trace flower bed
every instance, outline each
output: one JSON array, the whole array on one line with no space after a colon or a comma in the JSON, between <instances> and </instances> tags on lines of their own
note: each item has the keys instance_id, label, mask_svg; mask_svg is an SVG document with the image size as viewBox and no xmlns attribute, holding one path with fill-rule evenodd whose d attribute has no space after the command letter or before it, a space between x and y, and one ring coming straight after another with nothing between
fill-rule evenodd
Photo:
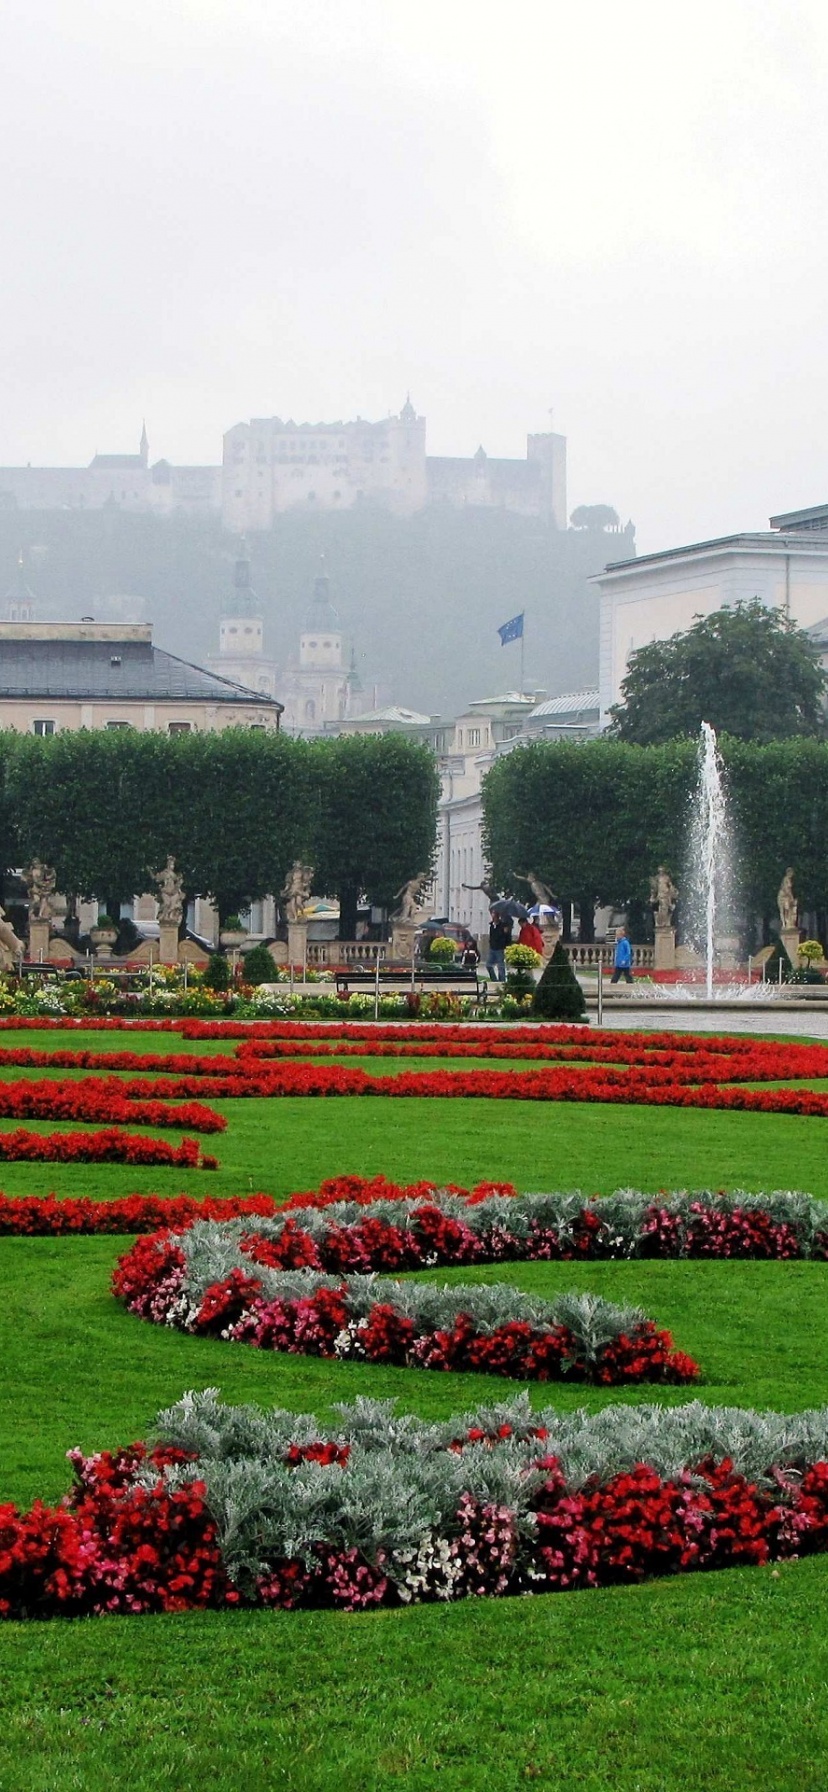
<instances>
[{"instance_id":1,"label":"flower bed","mask_svg":"<svg viewBox=\"0 0 828 1792\"><path fill-rule=\"evenodd\" d=\"M443 1370L488 1372L518 1379L574 1379L605 1385L649 1381L680 1383L697 1379L698 1366L638 1309L622 1309L595 1296L564 1295L545 1303L502 1284L442 1286L379 1280L372 1276L339 1274L333 1277L304 1268L286 1271L272 1266L265 1237L246 1237L246 1220L223 1222L197 1221L181 1233L167 1231L141 1239L120 1259L113 1276L113 1290L137 1316L193 1333L295 1353Z\"/></svg>"},{"instance_id":2,"label":"flower bed","mask_svg":"<svg viewBox=\"0 0 828 1792\"><path fill-rule=\"evenodd\" d=\"M525 1397L437 1424L394 1413L393 1403L363 1402L339 1409L339 1426L324 1431L312 1416L224 1405L212 1391L189 1396L158 1417L158 1443L87 1457L71 1451L75 1488L59 1507L0 1508L0 1615L12 1618L250 1606L339 1608L350 1611L470 1597L536 1593L638 1582L652 1575L755 1565L823 1551L828 1547L828 1409L798 1417L690 1405L613 1407L593 1416L531 1410Z\"/></svg>"},{"instance_id":3,"label":"flower bed","mask_svg":"<svg viewBox=\"0 0 828 1792\"><path fill-rule=\"evenodd\" d=\"M163 1165L210 1170L218 1168L216 1158L203 1154L198 1139L185 1138L176 1147L165 1141L108 1129L91 1133L41 1134L18 1129L10 1132L0 1132L0 1161L85 1162L113 1162L134 1165Z\"/></svg>"},{"instance_id":4,"label":"flower bed","mask_svg":"<svg viewBox=\"0 0 828 1792\"><path fill-rule=\"evenodd\" d=\"M155 1098L145 1100L146 1086L124 1086L111 1079L88 1079L74 1083L53 1081L0 1083L0 1116L57 1120L90 1120L112 1126L141 1124L182 1128L205 1133L215 1133L226 1129L226 1119L201 1103L190 1100L179 1106L174 1106L154 1092Z\"/></svg>"}]
</instances>

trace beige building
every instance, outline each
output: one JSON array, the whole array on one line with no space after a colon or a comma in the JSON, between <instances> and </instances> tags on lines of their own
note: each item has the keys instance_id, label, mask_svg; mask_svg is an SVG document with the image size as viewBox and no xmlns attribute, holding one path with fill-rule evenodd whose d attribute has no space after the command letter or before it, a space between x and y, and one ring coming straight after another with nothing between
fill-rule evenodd
<instances>
[{"instance_id":1,"label":"beige building","mask_svg":"<svg viewBox=\"0 0 828 1792\"><path fill-rule=\"evenodd\" d=\"M220 511L222 494L222 474L219 466L174 466L164 459L150 466L148 438L144 427L137 454L96 454L86 467L0 467L0 508L27 510L95 510L112 507L132 512L152 512L163 515L176 511L198 514Z\"/></svg>"},{"instance_id":2,"label":"beige building","mask_svg":"<svg viewBox=\"0 0 828 1792\"><path fill-rule=\"evenodd\" d=\"M238 532L270 529L279 513L296 508L327 510L347 509L360 504L378 504L398 514L408 515L435 501L461 508L502 508L552 520L560 530L567 527L566 486L566 438L552 432L527 436L526 460L490 458L481 446L471 458L432 457L426 455L426 421L407 400L400 413L375 424L361 419L330 424L299 424L276 417L255 419L235 425L224 436L222 513L225 527Z\"/></svg>"},{"instance_id":3,"label":"beige building","mask_svg":"<svg viewBox=\"0 0 828 1792\"><path fill-rule=\"evenodd\" d=\"M131 727L179 734L244 726L278 729L283 706L271 696L257 692L169 654L152 644L152 624L102 624L89 619L74 623L49 623L17 620L0 623L0 727L47 736L65 729L98 729Z\"/></svg>"},{"instance_id":4,"label":"beige building","mask_svg":"<svg viewBox=\"0 0 828 1792\"><path fill-rule=\"evenodd\" d=\"M606 725L609 708L621 700L621 686L634 650L688 629L697 617L756 598L768 608L779 608L802 628L818 630L828 617L828 507L772 518L772 531L740 534L608 565L592 582L599 586L601 602L599 677L602 725Z\"/></svg>"}]
</instances>

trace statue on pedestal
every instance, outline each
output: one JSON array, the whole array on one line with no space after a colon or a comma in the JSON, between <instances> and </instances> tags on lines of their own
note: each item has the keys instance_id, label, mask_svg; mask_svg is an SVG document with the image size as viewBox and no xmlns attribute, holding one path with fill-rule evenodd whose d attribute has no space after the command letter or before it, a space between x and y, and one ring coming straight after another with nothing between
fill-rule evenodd
<instances>
[{"instance_id":1,"label":"statue on pedestal","mask_svg":"<svg viewBox=\"0 0 828 1792\"><path fill-rule=\"evenodd\" d=\"M45 865L36 857L28 868L24 870L23 877L29 892L29 921L36 920L49 921L54 913L52 900L56 887L56 873L54 867Z\"/></svg>"},{"instance_id":2,"label":"statue on pedestal","mask_svg":"<svg viewBox=\"0 0 828 1792\"><path fill-rule=\"evenodd\" d=\"M799 905L793 889L793 868L789 866L786 870L778 892L777 901L782 933L795 931L798 927L799 917Z\"/></svg>"},{"instance_id":3,"label":"statue on pedestal","mask_svg":"<svg viewBox=\"0 0 828 1792\"><path fill-rule=\"evenodd\" d=\"M280 896L285 915L289 924L295 924L301 921L310 896L314 870L312 866L297 860L293 862Z\"/></svg>"},{"instance_id":4,"label":"statue on pedestal","mask_svg":"<svg viewBox=\"0 0 828 1792\"><path fill-rule=\"evenodd\" d=\"M9 968L8 960L14 965L20 966L24 956L24 944L16 935L10 923L5 917L5 911L0 905L0 965L4 969Z\"/></svg>"},{"instance_id":5,"label":"statue on pedestal","mask_svg":"<svg viewBox=\"0 0 828 1792\"><path fill-rule=\"evenodd\" d=\"M650 880L651 900L656 928L667 928L673 925L673 917L678 897L678 891L667 868L660 864L655 876Z\"/></svg>"},{"instance_id":6,"label":"statue on pedestal","mask_svg":"<svg viewBox=\"0 0 828 1792\"><path fill-rule=\"evenodd\" d=\"M180 926L184 911L184 898L183 879L175 868L175 861L173 855L168 855L163 869L157 873L151 874L153 882L157 885L159 891L158 902L158 919L160 924L166 926Z\"/></svg>"},{"instance_id":7,"label":"statue on pedestal","mask_svg":"<svg viewBox=\"0 0 828 1792\"><path fill-rule=\"evenodd\" d=\"M395 899L399 901L399 907L393 912L392 919L394 923L410 923L420 919L424 895L431 880L428 871L418 874L407 881L396 894Z\"/></svg>"}]
</instances>

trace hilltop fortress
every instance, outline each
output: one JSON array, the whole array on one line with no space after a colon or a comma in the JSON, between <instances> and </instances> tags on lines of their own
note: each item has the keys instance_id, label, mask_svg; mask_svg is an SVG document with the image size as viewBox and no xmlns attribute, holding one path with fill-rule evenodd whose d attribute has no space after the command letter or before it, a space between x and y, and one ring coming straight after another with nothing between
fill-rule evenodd
<instances>
[{"instance_id":1,"label":"hilltop fortress","mask_svg":"<svg viewBox=\"0 0 828 1792\"><path fill-rule=\"evenodd\" d=\"M225 432L222 466L176 466L163 459L151 464L145 428L137 454L98 454L83 468L0 467L0 507L9 510L91 510L113 507L134 512L220 514L224 527L236 533L269 530L278 514L293 509L335 511L365 504L406 516L437 502L460 508L496 508L545 519L563 531L567 526L566 485L566 437L552 432L528 435L526 459L490 458L481 446L470 459L426 455L426 421L407 400L399 414L378 422L297 423L274 417L241 422Z\"/></svg>"}]
</instances>

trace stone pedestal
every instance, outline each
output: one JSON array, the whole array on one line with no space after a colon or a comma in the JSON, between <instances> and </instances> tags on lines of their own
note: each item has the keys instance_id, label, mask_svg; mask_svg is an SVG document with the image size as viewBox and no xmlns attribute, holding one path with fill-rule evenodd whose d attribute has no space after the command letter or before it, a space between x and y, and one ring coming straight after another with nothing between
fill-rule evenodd
<instances>
[{"instance_id":1,"label":"stone pedestal","mask_svg":"<svg viewBox=\"0 0 828 1792\"><path fill-rule=\"evenodd\" d=\"M410 966L414 953L414 943L417 930L417 924L412 922L400 921L395 920L392 925L391 951L390 955L393 963L403 963Z\"/></svg>"},{"instance_id":2,"label":"stone pedestal","mask_svg":"<svg viewBox=\"0 0 828 1792\"><path fill-rule=\"evenodd\" d=\"M158 962L167 965L178 965L179 932L177 923L170 923L162 921L160 925L160 932Z\"/></svg>"},{"instance_id":3,"label":"stone pedestal","mask_svg":"<svg viewBox=\"0 0 828 1792\"><path fill-rule=\"evenodd\" d=\"M48 918L30 918L29 925L29 958L33 963L46 962L48 958L50 930L50 922Z\"/></svg>"},{"instance_id":4,"label":"stone pedestal","mask_svg":"<svg viewBox=\"0 0 828 1792\"><path fill-rule=\"evenodd\" d=\"M798 928L783 929L780 936L782 944L794 969L799 967L799 962L798 950L800 942L800 933Z\"/></svg>"},{"instance_id":5,"label":"stone pedestal","mask_svg":"<svg viewBox=\"0 0 828 1792\"><path fill-rule=\"evenodd\" d=\"M307 922L291 921L288 925L288 963L296 969L306 966L307 950Z\"/></svg>"},{"instance_id":6,"label":"stone pedestal","mask_svg":"<svg viewBox=\"0 0 828 1792\"><path fill-rule=\"evenodd\" d=\"M549 925L544 921L539 924L543 939L543 945L542 956L544 965L550 960L561 934L561 928L554 925Z\"/></svg>"},{"instance_id":7,"label":"stone pedestal","mask_svg":"<svg viewBox=\"0 0 828 1792\"><path fill-rule=\"evenodd\" d=\"M655 972L666 971L673 971L676 967L676 942L675 929L670 926L655 926L654 968Z\"/></svg>"},{"instance_id":8,"label":"stone pedestal","mask_svg":"<svg viewBox=\"0 0 828 1792\"><path fill-rule=\"evenodd\" d=\"M722 970L733 971L739 968L740 962L740 941L738 936L717 936L715 943L715 953L717 966Z\"/></svg>"}]
</instances>

